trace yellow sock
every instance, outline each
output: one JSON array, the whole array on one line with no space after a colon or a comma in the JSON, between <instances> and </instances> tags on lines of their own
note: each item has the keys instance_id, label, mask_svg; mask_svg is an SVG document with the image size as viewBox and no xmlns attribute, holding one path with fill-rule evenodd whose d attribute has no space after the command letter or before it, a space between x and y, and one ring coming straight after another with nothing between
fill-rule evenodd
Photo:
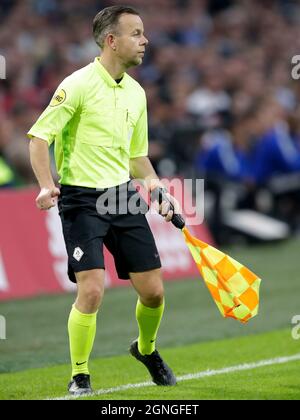
<instances>
[{"instance_id":1,"label":"yellow sock","mask_svg":"<svg viewBox=\"0 0 300 420\"><path fill-rule=\"evenodd\" d=\"M90 314L83 314L73 305L69 316L68 325L69 338L72 369L72 377L80 373L89 374L88 363L90 355L93 345L96 332L96 322L97 312Z\"/></svg>"},{"instance_id":2,"label":"yellow sock","mask_svg":"<svg viewBox=\"0 0 300 420\"><path fill-rule=\"evenodd\" d=\"M160 306L156 308L150 308L145 306L138 300L136 308L136 317L138 324L139 328L138 347L139 352L143 355L150 354L155 350L155 345L156 337L162 317L164 310L164 303Z\"/></svg>"}]
</instances>

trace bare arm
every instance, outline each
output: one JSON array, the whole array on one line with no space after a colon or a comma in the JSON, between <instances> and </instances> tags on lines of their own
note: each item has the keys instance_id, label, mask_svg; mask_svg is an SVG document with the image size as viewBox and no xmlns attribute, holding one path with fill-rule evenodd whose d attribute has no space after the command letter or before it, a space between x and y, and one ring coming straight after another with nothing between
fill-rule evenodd
<instances>
[{"instance_id":1,"label":"bare arm","mask_svg":"<svg viewBox=\"0 0 300 420\"><path fill-rule=\"evenodd\" d=\"M34 137L30 142L29 148L30 152L30 159L32 167L38 182L40 186L41 190L36 200L37 207L42 210L47 210L56 205L56 199L60 193L59 189L56 187L51 173L50 166L50 161L48 143L44 140Z\"/></svg>"},{"instance_id":2,"label":"bare arm","mask_svg":"<svg viewBox=\"0 0 300 420\"><path fill-rule=\"evenodd\" d=\"M139 157L137 158L130 159L130 172L133 178L144 180L147 190L151 191L157 187L165 187L158 177L148 157Z\"/></svg>"}]
</instances>

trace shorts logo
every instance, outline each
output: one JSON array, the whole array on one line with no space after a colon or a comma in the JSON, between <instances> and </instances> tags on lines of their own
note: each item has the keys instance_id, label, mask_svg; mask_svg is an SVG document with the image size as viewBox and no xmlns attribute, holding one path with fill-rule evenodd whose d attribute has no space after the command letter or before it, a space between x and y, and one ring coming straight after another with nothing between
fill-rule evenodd
<instances>
[{"instance_id":1,"label":"shorts logo","mask_svg":"<svg viewBox=\"0 0 300 420\"><path fill-rule=\"evenodd\" d=\"M61 104L65 101L66 97L66 93L65 90L62 89L55 93L50 103L51 108L52 107L57 106Z\"/></svg>"},{"instance_id":2,"label":"shorts logo","mask_svg":"<svg viewBox=\"0 0 300 420\"><path fill-rule=\"evenodd\" d=\"M84 254L84 253L81 249L80 247L76 247L74 250L73 256L75 260L76 259L79 262Z\"/></svg>"}]
</instances>

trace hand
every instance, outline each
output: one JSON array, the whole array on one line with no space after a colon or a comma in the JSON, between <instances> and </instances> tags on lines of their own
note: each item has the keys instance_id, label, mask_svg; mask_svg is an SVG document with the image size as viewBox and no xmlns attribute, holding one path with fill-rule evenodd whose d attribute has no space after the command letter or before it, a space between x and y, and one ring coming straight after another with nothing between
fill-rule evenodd
<instances>
[{"instance_id":1,"label":"hand","mask_svg":"<svg viewBox=\"0 0 300 420\"><path fill-rule=\"evenodd\" d=\"M48 210L56 205L57 198L60 194L60 190L56 187L52 187L54 188L42 188L39 194L36 199L36 203L37 207L41 210Z\"/></svg>"},{"instance_id":2,"label":"hand","mask_svg":"<svg viewBox=\"0 0 300 420\"><path fill-rule=\"evenodd\" d=\"M181 210L180 206L178 202L173 196L169 194L165 188L159 187L157 187L151 191L151 201L156 201L160 203L159 205L158 212L164 217L167 222L171 221L174 213L177 214L181 214Z\"/></svg>"},{"instance_id":3,"label":"hand","mask_svg":"<svg viewBox=\"0 0 300 420\"><path fill-rule=\"evenodd\" d=\"M159 214L160 214L164 217L166 222L170 222L172 219L174 213L177 214L181 214L181 211L180 206L178 202L173 196L166 192L165 195L168 199L168 201L164 199L159 207Z\"/></svg>"}]
</instances>

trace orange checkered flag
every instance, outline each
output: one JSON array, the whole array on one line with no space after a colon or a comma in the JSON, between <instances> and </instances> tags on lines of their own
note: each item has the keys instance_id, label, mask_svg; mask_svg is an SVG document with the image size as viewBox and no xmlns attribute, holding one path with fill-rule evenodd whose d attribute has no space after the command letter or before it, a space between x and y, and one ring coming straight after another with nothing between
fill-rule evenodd
<instances>
[{"instance_id":1,"label":"orange checkered flag","mask_svg":"<svg viewBox=\"0 0 300 420\"><path fill-rule=\"evenodd\" d=\"M259 278L247 268L229 256L200 240L192 236L185 226L182 230L187 244L202 276L213 298L223 317L230 317L245 323L252 318L258 313L259 301L259 290L261 279Z\"/></svg>"},{"instance_id":2,"label":"orange checkered flag","mask_svg":"<svg viewBox=\"0 0 300 420\"><path fill-rule=\"evenodd\" d=\"M259 304L259 289L261 281L256 275L247 268L229 256L204 242L192 236L185 225L185 221L181 215L174 212L173 216L171 220L175 227L182 230L187 244L201 274L213 298L223 317L231 317L245 324L250 319L257 315ZM161 204L163 200L169 202L170 208L174 211L174 207L163 189L157 187L152 193L153 200L157 200Z\"/></svg>"}]
</instances>

